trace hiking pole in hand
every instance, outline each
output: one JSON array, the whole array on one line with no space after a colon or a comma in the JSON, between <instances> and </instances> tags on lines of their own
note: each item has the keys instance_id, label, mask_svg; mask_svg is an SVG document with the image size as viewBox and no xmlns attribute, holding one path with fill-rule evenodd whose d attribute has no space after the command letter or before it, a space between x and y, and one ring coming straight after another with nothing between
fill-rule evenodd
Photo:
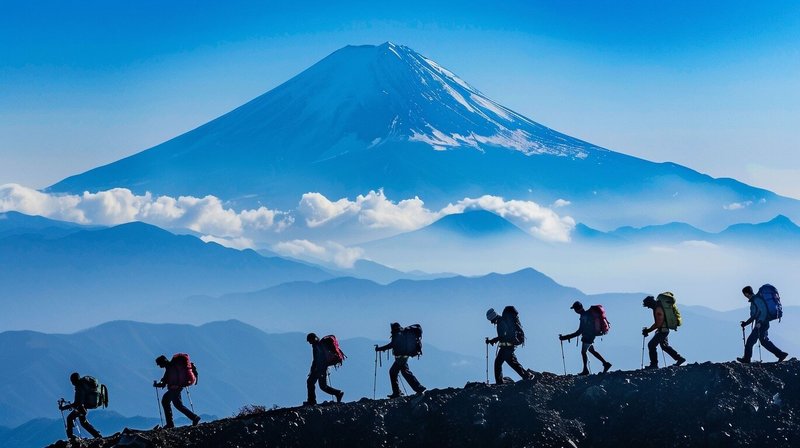
<instances>
[{"instance_id":1,"label":"hiking pole in hand","mask_svg":"<svg viewBox=\"0 0 800 448\"><path fill-rule=\"evenodd\" d=\"M664 367L666 367L666 363L664 351L663 346L661 346L662 360Z\"/></svg>"},{"instance_id":2,"label":"hiking pole in hand","mask_svg":"<svg viewBox=\"0 0 800 448\"><path fill-rule=\"evenodd\" d=\"M566 376L567 374L565 362L565 358L563 344L563 339L561 339L561 336L563 335L559 335L559 337L561 348L562 359L562 363L564 370L564 375Z\"/></svg>"},{"instance_id":3,"label":"hiking pole in hand","mask_svg":"<svg viewBox=\"0 0 800 448\"><path fill-rule=\"evenodd\" d=\"M761 346L761 331L760 326L758 326L754 321L751 325L751 331L754 327L759 330L758 333L758 339L759 359L759 363L764 362L762 361Z\"/></svg>"},{"instance_id":4,"label":"hiking pole in hand","mask_svg":"<svg viewBox=\"0 0 800 448\"><path fill-rule=\"evenodd\" d=\"M643 334L643 338L641 360L641 368L644 369L644 359L645 349L646 335ZM646 328L643 328L643 330L646 330Z\"/></svg>"},{"instance_id":5,"label":"hiking pole in hand","mask_svg":"<svg viewBox=\"0 0 800 448\"><path fill-rule=\"evenodd\" d=\"M485 355L486 363L486 382L487 386L490 382L489 377L489 339L487 336L485 339L485 345L486 357Z\"/></svg>"},{"instance_id":6,"label":"hiking pole in hand","mask_svg":"<svg viewBox=\"0 0 800 448\"><path fill-rule=\"evenodd\" d=\"M161 405L161 399L159 391L157 385L157 383L154 379L153 385L156 396L157 402L157 407L159 412L160 422L160 423L163 428L164 424Z\"/></svg>"},{"instance_id":7,"label":"hiking pole in hand","mask_svg":"<svg viewBox=\"0 0 800 448\"><path fill-rule=\"evenodd\" d=\"M744 326L741 327L742 331L742 335L743 345L746 350L746 347L745 330Z\"/></svg>"},{"instance_id":8,"label":"hiking pole in hand","mask_svg":"<svg viewBox=\"0 0 800 448\"><path fill-rule=\"evenodd\" d=\"M65 433L68 437L69 436L67 426L66 419L65 419L63 406L65 405L66 401L62 398L58 400L58 406L61 413L63 425L64 425Z\"/></svg>"},{"instance_id":9,"label":"hiking pole in hand","mask_svg":"<svg viewBox=\"0 0 800 448\"><path fill-rule=\"evenodd\" d=\"M375 352L374 371L373 392L373 400L377 399L376 398L377 376L377 371L379 359L378 345L376 343L375 345Z\"/></svg>"}]
</instances>

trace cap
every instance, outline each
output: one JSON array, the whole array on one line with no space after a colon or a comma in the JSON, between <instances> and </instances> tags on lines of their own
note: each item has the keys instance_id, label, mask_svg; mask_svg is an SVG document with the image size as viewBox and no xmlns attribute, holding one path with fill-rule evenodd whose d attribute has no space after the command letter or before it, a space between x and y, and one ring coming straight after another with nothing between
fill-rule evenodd
<instances>
[{"instance_id":1,"label":"cap","mask_svg":"<svg viewBox=\"0 0 800 448\"><path fill-rule=\"evenodd\" d=\"M571 305L570 309L577 310L575 309L583 308L583 306L581 302L580 301L576 301Z\"/></svg>"},{"instance_id":2,"label":"cap","mask_svg":"<svg viewBox=\"0 0 800 448\"><path fill-rule=\"evenodd\" d=\"M490 308L486 313L486 318L490 321L492 321L499 317L495 310L492 308Z\"/></svg>"}]
</instances>

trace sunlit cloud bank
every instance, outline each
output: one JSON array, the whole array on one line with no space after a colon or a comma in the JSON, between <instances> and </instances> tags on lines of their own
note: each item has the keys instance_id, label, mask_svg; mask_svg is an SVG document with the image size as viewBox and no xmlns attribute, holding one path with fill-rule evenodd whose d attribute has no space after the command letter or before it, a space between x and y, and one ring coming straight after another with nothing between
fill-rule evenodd
<instances>
[{"instance_id":1,"label":"sunlit cloud bank","mask_svg":"<svg viewBox=\"0 0 800 448\"><path fill-rule=\"evenodd\" d=\"M428 209L419 197L394 201L386 197L382 190L368 192L353 199L343 198L332 200L317 192L308 192L301 197L295 210L282 211L262 207L238 211L226 206L219 198L210 195L202 198L187 196L156 196L149 193L137 195L127 189L119 188L94 193L86 192L80 195L45 193L16 184L0 185L0 212L13 211L83 224L100 225L115 225L135 221L139 221L170 229L188 229L200 234L203 240L239 249L268 247L283 254L301 257L315 257L347 268L364 255L358 247L346 247L337 241L337 233L348 229L368 236L403 233L424 227L447 215L474 210L491 211L508 220L538 239L550 242L568 242L576 223L571 217L558 215L554 210L531 201L509 200L496 196L487 195L476 198L465 198L438 210ZM562 200L554 206L562 207L570 202Z\"/></svg>"}]
</instances>

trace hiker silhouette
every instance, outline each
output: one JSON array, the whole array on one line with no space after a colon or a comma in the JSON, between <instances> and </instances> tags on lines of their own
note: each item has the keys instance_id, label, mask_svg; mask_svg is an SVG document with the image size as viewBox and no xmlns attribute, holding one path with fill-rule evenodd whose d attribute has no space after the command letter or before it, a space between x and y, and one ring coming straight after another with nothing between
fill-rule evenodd
<instances>
[{"instance_id":1,"label":"hiker silhouette","mask_svg":"<svg viewBox=\"0 0 800 448\"><path fill-rule=\"evenodd\" d=\"M679 366L686 361L676 350L669 345L668 337L670 331L665 314L664 305L662 300L657 300L652 296L647 296L643 301L643 307L649 308L653 311L654 323L649 327L644 327L642 333L644 338L651 332L655 332L653 338L649 341L647 345L649 352L650 365L645 366L645 369L658 369L658 360L657 347L661 347L664 352L669 355L676 361L674 365ZM666 293L664 293L658 296L661 298ZM670 298L673 295L669 293Z\"/></svg>"},{"instance_id":2,"label":"hiker silhouette","mask_svg":"<svg viewBox=\"0 0 800 448\"><path fill-rule=\"evenodd\" d=\"M383 346L375 347L376 352L382 352L391 349L395 359L389 371L392 394L387 397L392 398L397 398L403 395L400 390L399 379L399 375L402 374L404 379L408 382L409 386L418 394L422 394L426 390L411 371L408 365L408 361L410 357L421 355L421 345L422 329L418 324L403 328L399 323L395 322L390 325L391 335L391 339L389 343Z\"/></svg>"},{"instance_id":3,"label":"hiker silhouette","mask_svg":"<svg viewBox=\"0 0 800 448\"><path fill-rule=\"evenodd\" d=\"M499 347L494 364L494 371L496 384L503 384L504 380L502 372L502 366L505 361L522 379L532 379L533 375L531 371L524 369L518 360L515 354L516 346L524 344L525 340L524 332L515 307L511 306L506 306L503 311L502 315L498 315L493 308L489 309L486 314L487 319L496 326L498 336L490 339L486 339L486 343L492 345L497 343Z\"/></svg>"},{"instance_id":4,"label":"hiker silhouette","mask_svg":"<svg viewBox=\"0 0 800 448\"><path fill-rule=\"evenodd\" d=\"M745 363L750 363L754 346L758 340L764 348L778 358L778 362L783 361L789 354L782 351L769 339L770 320L779 319L782 314L782 310L779 312L775 310L774 315L771 315L768 303L769 300L775 301L774 297L778 297L778 305L779 303L779 296L777 290L770 285L765 285L760 288L758 293L754 293L753 288L749 285L742 288L742 293L747 298L750 305L750 316L748 320L740 322L743 329L748 325L755 323L745 343L744 352L743 357L736 358L738 362ZM764 297L768 295L772 297Z\"/></svg>"},{"instance_id":5,"label":"hiker silhouette","mask_svg":"<svg viewBox=\"0 0 800 448\"><path fill-rule=\"evenodd\" d=\"M312 346L312 362L307 380L307 400L302 404L308 406L316 404L316 384L319 383L320 390L336 397L337 402L341 402L344 392L328 385L328 363L324 348L320 342L320 340L315 333L309 333L306 338L307 342Z\"/></svg>"},{"instance_id":6,"label":"hiker silhouette","mask_svg":"<svg viewBox=\"0 0 800 448\"><path fill-rule=\"evenodd\" d=\"M196 375L193 370L193 365L186 354L176 354L171 361L164 354L155 359L155 363L161 368L165 369L164 375L160 381L154 381L153 386L159 388L167 388L161 400L162 405L166 422L165 428L174 428L174 424L172 406L187 417L191 421L192 426L196 426L199 422L201 418L183 404L181 395L184 387L190 386L196 382Z\"/></svg>"},{"instance_id":7,"label":"hiker silhouette","mask_svg":"<svg viewBox=\"0 0 800 448\"><path fill-rule=\"evenodd\" d=\"M98 393L98 390L102 390L102 386L94 378L89 376L81 377L77 371L70 375L70 381L75 390L74 399L72 403L67 403L63 399L59 401L59 410L63 411L72 410L66 418L66 434L69 439L75 439L74 433L75 421L77 418L84 429L95 438L103 437L91 424L87 418L88 409L95 409L100 405L103 400L102 394Z\"/></svg>"},{"instance_id":8,"label":"hiker silhouette","mask_svg":"<svg viewBox=\"0 0 800 448\"><path fill-rule=\"evenodd\" d=\"M606 361L594 348L594 342L597 335L595 320L595 316L592 312L585 310L583 304L579 301L575 301L570 308L576 312L580 316L578 329L573 333L566 335L559 335L560 341L570 341L571 339L580 335L582 344L581 353L583 365L583 369L578 375L589 375L587 350L603 364L603 372L605 373L611 368L612 364ZM597 318L604 319L604 315Z\"/></svg>"}]
</instances>

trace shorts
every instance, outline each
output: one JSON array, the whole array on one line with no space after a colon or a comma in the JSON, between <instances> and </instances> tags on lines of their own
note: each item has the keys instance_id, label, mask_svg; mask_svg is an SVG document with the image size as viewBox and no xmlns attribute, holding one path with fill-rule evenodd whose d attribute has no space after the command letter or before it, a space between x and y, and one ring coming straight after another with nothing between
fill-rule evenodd
<instances>
[{"instance_id":1,"label":"shorts","mask_svg":"<svg viewBox=\"0 0 800 448\"><path fill-rule=\"evenodd\" d=\"M595 340L595 337L583 337L581 338L582 346L582 350L586 350L591 346L592 346Z\"/></svg>"}]
</instances>

